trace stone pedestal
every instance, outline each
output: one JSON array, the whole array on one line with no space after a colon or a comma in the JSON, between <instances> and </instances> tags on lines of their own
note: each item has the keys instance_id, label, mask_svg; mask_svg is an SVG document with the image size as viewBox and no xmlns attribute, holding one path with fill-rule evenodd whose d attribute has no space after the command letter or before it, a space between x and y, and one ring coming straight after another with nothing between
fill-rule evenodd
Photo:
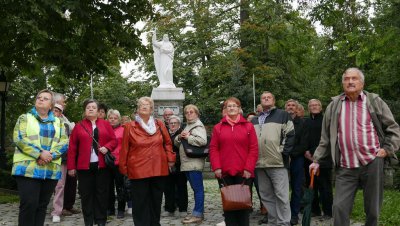
<instances>
[{"instance_id":1,"label":"stone pedestal","mask_svg":"<svg viewBox=\"0 0 400 226\"><path fill-rule=\"evenodd\" d=\"M157 118L162 119L163 112L165 108L169 108L173 110L175 115L179 116L182 120L183 118L183 102L185 99L185 95L183 91L183 88L153 88L152 92L151 97L154 101L154 116Z\"/></svg>"}]
</instances>

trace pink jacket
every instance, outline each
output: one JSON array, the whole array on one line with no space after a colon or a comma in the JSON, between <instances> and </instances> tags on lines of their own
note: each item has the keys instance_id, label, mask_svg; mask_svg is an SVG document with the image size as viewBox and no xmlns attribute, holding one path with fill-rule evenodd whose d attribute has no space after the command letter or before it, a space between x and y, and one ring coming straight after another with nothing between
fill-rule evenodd
<instances>
[{"instance_id":1,"label":"pink jacket","mask_svg":"<svg viewBox=\"0 0 400 226\"><path fill-rule=\"evenodd\" d=\"M115 165L119 165L119 154L122 147L122 140L124 131L124 127L120 125L117 127L113 128L117 141L117 146L112 152L112 153L115 157Z\"/></svg>"},{"instance_id":2,"label":"pink jacket","mask_svg":"<svg viewBox=\"0 0 400 226\"><path fill-rule=\"evenodd\" d=\"M231 176L242 175L244 170L251 172L253 178L254 176L254 171L258 157L258 142L254 127L251 123L246 121L247 120L241 115L238 123L232 126L228 123L225 117L218 124L214 126L210 146L210 161L212 170L221 169L223 176L229 175Z\"/></svg>"}]
</instances>

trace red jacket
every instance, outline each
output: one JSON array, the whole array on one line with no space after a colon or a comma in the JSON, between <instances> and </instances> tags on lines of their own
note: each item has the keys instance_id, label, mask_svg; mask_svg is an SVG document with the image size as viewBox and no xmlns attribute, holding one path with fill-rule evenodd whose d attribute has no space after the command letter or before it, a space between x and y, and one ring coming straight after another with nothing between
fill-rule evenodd
<instances>
[{"instance_id":1,"label":"red jacket","mask_svg":"<svg viewBox=\"0 0 400 226\"><path fill-rule=\"evenodd\" d=\"M160 176L167 176L169 173L168 162L175 162L176 156L172 149L172 143L168 132L164 124L160 121L156 119L156 134L150 135L141 127L139 123L135 121L125 124L124 133L122 143L122 148L120 151L119 170L123 175L127 175L131 179L139 179Z\"/></svg>"},{"instance_id":2,"label":"red jacket","mask_svg":"<svg viewBox=\"0 0 400 226\"><path fill-rule=\"evenodd\" d=\"M71 134L69 144L67 160L67 166L68 170L76 169L79 170L85 170L89 169L90 162L90 158L92 147L92 139L88 132L91 134L93 133L91 120L84 119L75 126ZM106 147L109 151L113 151L117 145L117 141L113 130L109 122L102 119L96 119L96 126L99 132L99 143L101 147ZM99 151L98 154L99 164L99 168L104 168L106 167L104 159L104 155ZM86 130L82 127L83 125L86 129Z\"/></svg>"},{"instance_id":3,"label":"red jacket","mask_svg":"<svg viewBox=\"0 0 400 226\"><path fill-rule=\"evenodd\" d=\"M115 165L119 165L119 154L122 147L122 143L124 128L123 126L120 126L113 128L115 136L116 136L117 142L117 146L112 152L112 153L115 157Z\"/></svg>"},{"instance_id":4,"label":"red jacket","mask_svg":"<svg viewBox=\"0 0 400 226\"><path fill-rule=\"evenodd\" d=\"M253 125L240 115L240 119L238 123L232 126L228 123L225 117L218 124L214 126L210 146L210 161L212 170L221 169L223 176L228 175L233 176L238 175L242 175L244 170L251 172L253 178L254 176L254 171L258 157L258 143L256 133Z\"/></svg>"}]
</instances>

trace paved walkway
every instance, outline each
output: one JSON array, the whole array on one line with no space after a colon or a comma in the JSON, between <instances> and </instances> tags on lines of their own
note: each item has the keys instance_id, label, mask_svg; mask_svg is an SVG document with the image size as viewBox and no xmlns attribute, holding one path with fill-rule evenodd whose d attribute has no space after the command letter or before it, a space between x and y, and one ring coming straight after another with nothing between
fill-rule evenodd
<instances>
[{"instance_id":1,"label":"paved walkway","mask_svg":"<svg viewBox=\"0 0 400 226\"><path fill-rule=\"evenodd\" d=\"M205 220L200 225L215 225L223 220L222 212L221 201L218 185L215 179L207 179L204 181L205 191ZM13 226L17 225L18 213L18 203L12 204L0 204L0 225ZM50 214L51 208L51 203L48 208L45 225L66 226L79 226L84 225L82 213L71 216L61 218L61 223L52 223ZM106 224L109 226L132 226L133 224L132 216L126 214L125 219L112 219ZM262 217L259 213L259 201L257 196L255 193L253 203L256 211L253 212L250 217L250 225L258 225L257 223ZM169 216L170 217L161 217L161 225L168 226L183 225L181 222L181 218ZM323 226L332 225L330 221L325 221L320 218L313 218L312 225L319 226ZM189 186L189 210L193 209L193 193ZM76 200L75 208L80 208L80 200ZM351 224L354 226L358 226L362 224Z\"/></svg>"}]
</instances>

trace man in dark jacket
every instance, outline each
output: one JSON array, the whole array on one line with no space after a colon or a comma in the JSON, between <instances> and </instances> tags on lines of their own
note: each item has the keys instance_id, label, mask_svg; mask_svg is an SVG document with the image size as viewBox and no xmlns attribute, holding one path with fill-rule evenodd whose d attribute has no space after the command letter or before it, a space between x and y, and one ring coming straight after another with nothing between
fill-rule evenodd
<instances>
[{"instance_id":1,"label":"man in dark jacket","mask_svg":"<svg viewBox=\"0 0 400 226\"><path fill-rule=\"evenodd\" d=\"M344 93L333 98L326 110L322 125L321 140L314 154L314 161L309 167L315 172L319 169L321 160L328 155L332 156L333 163L336 168L335 195L333 202L333 225L350 226L350 216L357 190L360 185L363 190L364 202L364 209L366 216L366 226L378 225L379 216L383 199L383 180L384 176L383 169L385 156L393 157L395 151L399 150L400 138L400 129L387 105L378 95L364 91L364 75L358 68L348 68L342 76L342 82Z\"/></svg>"},{"instance_id":2,"label":"man in dark jacket","mask_svg":"<svg viewBox=\"0 0 400 226\"><path fill-rule=\"evenodd\" d=\"M307 143L308 131L304 124L303 119L297 116L298 107L299 105L298 101L293 99L289 99L285 105L285 109L290 115L293 121L295 133L295 140L293 149L290 154L290 183L292 192L291 195L290 207L291 209L291 216L290 225L297 225L299 220L298 213L299 215L301 205L300 204L302 196L302 189L304 182L304 154L307 148Z\"/></svg>"}]
</instances>

